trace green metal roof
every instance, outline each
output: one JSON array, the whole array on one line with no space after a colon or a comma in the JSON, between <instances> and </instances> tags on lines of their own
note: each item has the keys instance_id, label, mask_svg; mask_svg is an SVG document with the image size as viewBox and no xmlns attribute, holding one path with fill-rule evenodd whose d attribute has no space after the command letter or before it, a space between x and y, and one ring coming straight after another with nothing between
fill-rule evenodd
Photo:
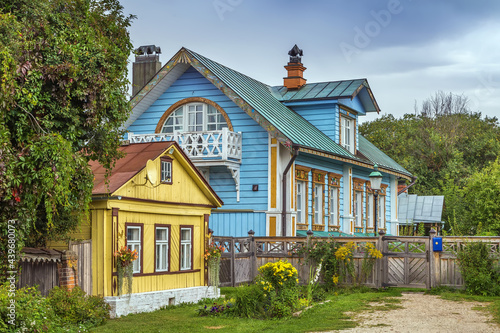
<instances>
[{"instance_id":1,"label":"green metal roof","mask_svg":"<svg viewBox=\"0 0 500 333\"><path fill-rule=\"evenodd\" d=\"M288 138L292 143L317 150L323 151L344 157L355 159L357 158L354 156L301 116L291 109L282 104L271 92L271 87L267 85L229 68L192 51L186 49L191 55L245 101L280 132Z\"/></svg>"},{"instance_id":2,"label":"green metal roof","mask_svg":"<svg viewBox=\"0 0 500 333\"><path fill-rule=\"evenodd\" d=\"M274 87L274 91L278 93L280 101L304 100L313 99L336 98L353 98L361 85L368 87L366 79L358 79L356 80L350 80L315 83L306 84L301 88L297 90L289 90L283 86Z\"/></svg>"},{"instance_id":3,"label":"green metal roof","mask_svg":"<svg viewBox=\"0 0 500 333\"><path fill-rule=\"evenodd\" d=\"M365 139L361 137L358 149L365 156L353 155L297 113L283 104L287 100L304 100L308 99L350 97L359 96L365 108L370 111L378 111L378 106L365 79L308 84L296 91L288 91L282 87L272 87L218 63L186 48L182 48L174 56L149 82L132 100L132 114L127 123L131 123L141 115L175 79L183 73L189 66L193 67L217 87L259 124L286 146L296 145L335 156L369 164L376 163L383 167L387 167L398 173L402 172L407 176L411 174L379 150ZM166 80L170 76L175 77Z\"/></svg>"},{"instance_id":4,"label":"green metal roof","mask_svg":"<svg viewBox=\"0 0 500 333\"><path fill-rule=\"evenodd\" d=\"M329 231L331 232L323 231L313 231L313 237L372 237L375 235L372 233L359 233L359 232L352 234L335 231ZM307 236L307 231L305 230L297 230L296 232L296 236L303 236L301 237Z\"/></svg>"},{"instance_id":5,"label":"green metal roof","mask_svg":"<svg viewBox=\"0 0 500 333\"><path fill-rule=\"evenodd\" d=\"M379 149L369 141L360 134L359 133L358 140L358 151L366 158L374 164L376 164L380 167L391 169L394 171L405 174L411 177L411 173L401 166L391 158Z\"/></svg>"}]
</instances>

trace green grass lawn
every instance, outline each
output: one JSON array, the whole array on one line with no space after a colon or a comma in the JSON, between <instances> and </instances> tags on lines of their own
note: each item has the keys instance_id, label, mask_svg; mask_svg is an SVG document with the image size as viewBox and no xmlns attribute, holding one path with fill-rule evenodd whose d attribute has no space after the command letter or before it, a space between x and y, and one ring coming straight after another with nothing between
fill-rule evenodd
<instances>
[{"instance_id":1,"label":"green grass lawn","mask_svg":"<svg viewBox=\"0 0 500 333\"><path fill-rule=\"evenodd\" d=\"M303 312L302 316L283 319L261 320L257 319L226 317L199 317L196 310L205 305L198 304L186 304L170 307L150 313L135 314L108 321L105 325L95 328L91 332L176 332L205 332L209 331L226 332L301 332L336 330L351 328L357 325L346 312L356 313L369 308L368 303L373 302L382 303L371 310L386 311L398 308L400 302L397 298L403 292L416 291L423 292L423 289L390 288L386 290L372 290L365 288L360 290L344 291L337 295L328 295L324 304L318 304ZM472 296L444 289L430 293L438 294L445 299L457 301L468 301L490 302L487 310L493 314L495 322L500 323L500 297L494 297ZM230 298L235 293L235 288L221 288L221 293Z\"/></svg>"},{"instance_id":2,"label":"green grass lawn","mask_svg":"<svg viewBox=\"0 0 500 333\"><path fill-rule=\"evenodd\" d=\"M316 305L304 312L301 316L284 319L263 320L243 318L221 317L199 317L196 310L202 306L193 304L170 307L150 313L136 314L109 321L103 326L96 328L91 332L205 332L212 330L219 332L304 332L345 329L357 326L345 312L357 312L368 308L368 302L381 302L385 299L402 295L398 289L391 289L384 291L374 291L365 289L363 293L357 292L342 293L338 295L331 295L327 297L328 302ZM233 291L232 288L223 288L222 293L229 297ZM395 301L391 299L387 303L387 310L395 307Z\"/></svg>"}]
</instances>

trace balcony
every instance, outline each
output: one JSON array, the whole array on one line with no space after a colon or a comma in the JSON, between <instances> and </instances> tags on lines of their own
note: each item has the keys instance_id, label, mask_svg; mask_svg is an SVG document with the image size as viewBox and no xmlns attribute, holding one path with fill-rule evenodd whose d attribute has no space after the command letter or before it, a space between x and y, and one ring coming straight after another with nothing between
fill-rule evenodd
<instances>
[{"instance_id":1,"label":"balcony","mask_svg":"<svg viewBox=\"0 0 500 333\"><path fill-rule=\"evenodd\" d=\"M171 141L176 141L197 168L206 168L212 166L224 166L228 168L236 184L237 198L239 202L239 190L240 168L242 157L242 133L229 131L227 127L219 131L189 132L162 133L146 134L138 134L128 133L128 139L131 144L136 143Z\"/></svg>"}]
</instances>

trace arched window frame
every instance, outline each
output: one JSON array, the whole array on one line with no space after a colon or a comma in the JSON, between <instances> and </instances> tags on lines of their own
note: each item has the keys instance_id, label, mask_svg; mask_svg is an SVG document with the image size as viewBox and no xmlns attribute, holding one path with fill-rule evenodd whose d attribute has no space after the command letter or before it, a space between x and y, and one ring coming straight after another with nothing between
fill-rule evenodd
<instances>
[{"instance_id":1,"label":"arched window frame","mask_svg":"<svg viewBox=\"0 0 500 333\"><path fill-rule=\"evenodd\" d=\"M191 97L179 101L170 106L162 116L159 121L155 129L155 133L161 133L163 127L168 117L176 111L181 107L187 106L189 104L196 103L200 103L212 106L221 114L226 122L227 126L230 131L233 131L233 127L225 111L216 103L212 101L205 98L199 97ZM184 113L182 117L186 117L186 113ZM185 132L189 130L184 129Z\"/></svg>"}]
</instances>

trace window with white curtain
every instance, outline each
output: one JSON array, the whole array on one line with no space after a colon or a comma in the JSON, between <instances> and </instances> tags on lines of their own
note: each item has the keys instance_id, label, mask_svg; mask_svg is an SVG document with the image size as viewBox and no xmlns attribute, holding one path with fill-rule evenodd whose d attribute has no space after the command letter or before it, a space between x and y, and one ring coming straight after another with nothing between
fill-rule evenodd
<instances>
[{"instance_id":1,"label":"window with white curtain","mask_svg":"<svg viewBox=\"0 0 500 333\"><path fill-rule=\"evenodd\" d=\"M133 273L141 273L141 267L140 265L141 261L141 236L142 228L139 226L127 226L127 248L132 251L136 250L138 254L137 259L133 261Z\"/></svg>"},{"instance_id":2,"label":"window with white curtain","mask_svg":"<svg viewBox=\"0 0 500 333\"><path fill-rule=\"evenodd\" d=\"M180 242L181 246L180 261L180 270L191 270L192 268L192 228L184 228L186 227L180 229Z\"/></svg>"},{"instance_id":3,"label":"window with white curtain","mask_svg":"<svg viewBox=\"0 0 500 333\"><path fill-rule=\"evenodd\" d=\"M169 259L168 255L169 251L169 227L156 227L155 237L156 251L156 263L155 265L156 271L169 271Z\"/></svg>"},{"instance_id":4,"label":"window with white curtain","mask_svg":"<svg viewBox=\"0 0 500 333\"><path fill-rule=\"evenodd\" d=\"M213 106L205 103L188 103L181 106L169 115L162 127L161 133L173 133L177 131L182 132L192 132L215 131L220 130L223 128L228 127L223 115Z\"/></svg>"}]
</instances>

